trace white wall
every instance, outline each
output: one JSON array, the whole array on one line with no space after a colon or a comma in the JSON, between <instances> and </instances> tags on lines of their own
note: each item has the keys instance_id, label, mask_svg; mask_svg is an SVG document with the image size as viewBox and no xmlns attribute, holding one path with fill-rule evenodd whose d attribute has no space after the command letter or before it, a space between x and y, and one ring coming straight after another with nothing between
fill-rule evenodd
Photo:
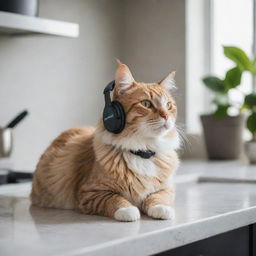
<instances>
[{"instance_id":1,"label":"white wall","mask_svg":"<svg viewBox=\"0 0 256 256\"><path fill-rule=\"evenodd\" d=\"M30 111L29 117L14 130L14 150L11 158L6 160L0 159L0 168L5 166L16 169L33 170L39 157L50 141L62 131L68 128L81 125L94 125L101 115L103 104L102 90L106 83L113 79L114 72L116 65L114 60L116 56L129 65L138 81L157 81L161 79L172 70L177 70L177 82L178 90L175 94L178 101L179 113L179 121L185 123L185 0L72 0L40 0L40 16L50 18L80 23L80 37L76 39L41 35L5 36L0 36L0 125L4 125L18 112L26 108Z\"/></svg>"},{"instance_id":2,"label":"white wall","mask_svg":"<svg viewBox=\"0 0 256 256\"><path fill-rule=\"evenodd\" d=\"M202 81L202 79L206 74L209 75L211 63L211 41L209 27L211 26L210 22L211 16L209 0L186 0L186 54L186 77L187 81L186 88L186 131L191 134L200 134L201 130L200 115L208 112L210 108L210 99L209 92L205 87Z\"/></svg>"},{"instance_id":3,"label":"white wall","mask_svg":"<svg viewBox=\"0 0 256 256\"><path fill-rule=\"evenodd\" d=\"M14 150L11 158L6 160L0 159L0 168L5 166L18 169L33 170L40 155L49 142L62 131L71 127L88 124L94 125L101 115L103 104L103 97L102 92L106 83L112 79L116 65L114 60L119 54L119 0L113 0L41 0L40 5L40 16L80 23L80 35L78 39L40 35L10 36L0 36L0 126L4 125L17 113L25 108L29 110L30 114L14 131Z\"/></svg>"},{"instance_id":4,"label":"white wall","mask_svg":"<svg viewBox=\"0 0 256 256\"><path fill-rule=\"evenodd\" d=\"M122 30L123 35L122 40L123 49L122 54L122 60L130 66L135 76L135 80L149 82L159 81L171 71L176 70L176 77L178 90L174 93L178 102L179 122L185 122L185 38L185 0L125 0L122 14L124 18L124 26Z\"/></svg>"}]
</instances>

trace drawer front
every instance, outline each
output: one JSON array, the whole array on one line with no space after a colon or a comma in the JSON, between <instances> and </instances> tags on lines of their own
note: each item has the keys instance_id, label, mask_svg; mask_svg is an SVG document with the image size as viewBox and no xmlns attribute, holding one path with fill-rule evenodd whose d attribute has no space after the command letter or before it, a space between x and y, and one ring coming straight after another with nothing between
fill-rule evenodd
<instances>
[{"instance_id":1,"label":"drawer front","mask_svg":"<svg viewBox=\"0 0 256 256\"><path fill-rule=\"evenodd\" d=\"M255 246L254 241L255 243L255 228L251 225L225 233L206 239L184 246L171 250L156 255L159 256L256 256ZM252 235L254 231L254 238Z\"/></svg>"}]
</instances>

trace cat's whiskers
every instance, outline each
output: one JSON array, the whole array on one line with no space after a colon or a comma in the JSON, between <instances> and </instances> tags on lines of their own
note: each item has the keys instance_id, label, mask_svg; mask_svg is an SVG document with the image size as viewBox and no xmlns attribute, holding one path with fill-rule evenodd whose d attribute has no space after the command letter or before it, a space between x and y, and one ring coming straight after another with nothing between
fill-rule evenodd
<instances>
[{"instance_id":1,"label":"cat's whiskers","mask_svg":"<svg viewBox=\"0 0 256 256\"><path fill-rule=\"evenodd\" d=\"M185 128L180 124L175 124L175 128L179 135L181 147L184 151L184 149L187 150L191 148L191 144L187 136L186 137Z\"/></svg>"}]
</instances>

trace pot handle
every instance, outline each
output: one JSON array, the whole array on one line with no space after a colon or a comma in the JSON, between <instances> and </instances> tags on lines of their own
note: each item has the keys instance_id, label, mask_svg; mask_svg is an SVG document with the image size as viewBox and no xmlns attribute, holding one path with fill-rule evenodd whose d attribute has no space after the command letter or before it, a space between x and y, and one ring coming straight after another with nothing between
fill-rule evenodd
<instances>
[{"instance_id":1,"label":"pot handle","mask_svg":"<svg viewBox=\"0 0 256 256\"><path fill-rule=\"evenodd\" d=\"M8 124L6 127L7 128L13 128L23 119L27 116L28 112L29 111L25 110L19 114L9 123Z\"/></svg>"}]
</instances>

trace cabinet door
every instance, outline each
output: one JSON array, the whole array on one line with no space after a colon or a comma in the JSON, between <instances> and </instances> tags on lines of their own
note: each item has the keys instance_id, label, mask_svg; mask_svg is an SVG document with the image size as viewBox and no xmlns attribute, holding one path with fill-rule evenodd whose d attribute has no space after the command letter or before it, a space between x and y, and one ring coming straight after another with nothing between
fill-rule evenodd
<instances>
[{"instance_id":1,"label":"cabinet door","mask_svg":"<svg viewBox=\"0 0 256 256\"><path fill-rule=\"evenodd\" d=\"M184 246L171 250L158 254L156 255L163 256L256 256L256 251L252 252L252 236L249 234L256 230L251 229L252 225L251 225L225 233L206 239ZM255 243L255 236L254 241Z\"/></svg>"},{"instance_id":2,"label":"cabinet door","mask_svg":"<svg viewBox=\"0 0 256 256\"><path fill-rule=\"evenodd\" d=\"M250 256L256 256L256 224L251 225L249 226L250 238Z\"/></svg>"}]
</instances>

